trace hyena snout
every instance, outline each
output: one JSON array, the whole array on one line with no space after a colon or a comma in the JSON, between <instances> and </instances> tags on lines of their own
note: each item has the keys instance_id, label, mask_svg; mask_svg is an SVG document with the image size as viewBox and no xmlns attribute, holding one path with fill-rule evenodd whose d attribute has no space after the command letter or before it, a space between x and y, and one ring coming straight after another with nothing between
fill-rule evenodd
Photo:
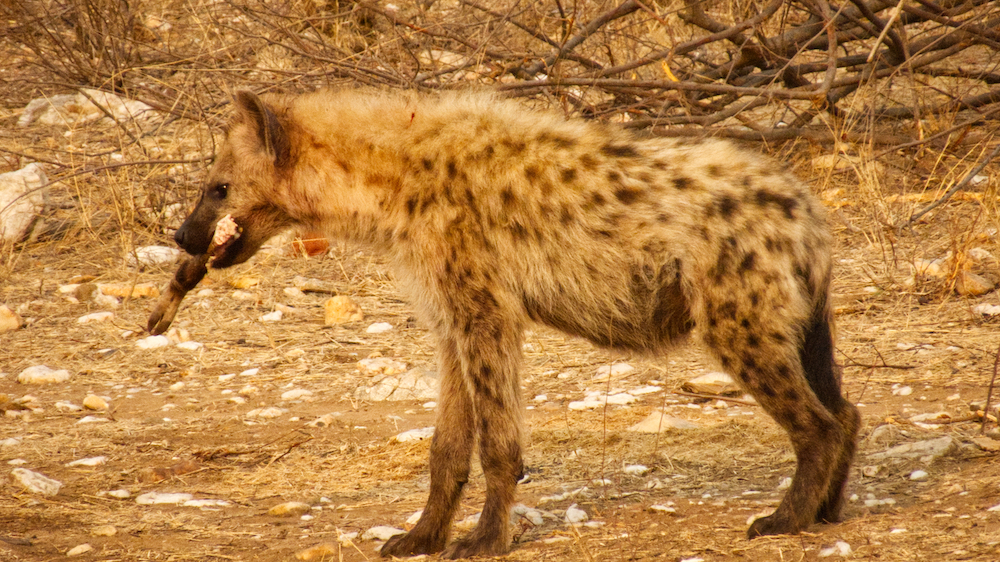
<instances>
[{"instance_id":1,"label":"hyena snout","mask_svg":"<svg viewBox=\"0 0 1000 562\"><path fill-rule=\"evenodd\" d=\"M184 222L174 235L174 239L178 246L191 255L197 255L207 253L214 231L214 223L203 219L199 215L197 208Z\"/></svg>"}]
</instances>

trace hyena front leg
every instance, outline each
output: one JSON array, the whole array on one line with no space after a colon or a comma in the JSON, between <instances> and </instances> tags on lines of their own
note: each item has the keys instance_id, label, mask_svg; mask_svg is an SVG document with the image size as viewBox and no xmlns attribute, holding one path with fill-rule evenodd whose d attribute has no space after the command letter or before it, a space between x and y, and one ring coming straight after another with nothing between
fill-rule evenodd
<instances>
[{"instance_id":1,"label":"hyena front leg","mask_svg":"<svg viewBox=\"0 0 1000 562\"><path fill-rule=\"evenodd\" d=\"M439 356L440 382L439 411L430 449L430 465L431 481L428 501L417 524L409 533L391 538L381 549L381 555L402 557L420 554L432 554L442 551L447 543L451 525L464 485L468 480L472 450L475 444L475 425L472 398L464 378L461 361L454 340L443 339L440 345Z\"/></svg>"},{"instance_id":2,"label":"hyena front leg","mask_svg":"<svg viewBox=\"0 0 1000 562\"><path fill-rule=\"evenodd\" d=\"M518 370L521 352L522 324L503 317L492 295L484 291L477 296L460 331L464 334L463 357L467 383L472 391L475 410L475 426L479 441L479 454L486 484L486 499L478 524L468 535L449 546L442 555L446 558L466 558L479 555L502 555L510 549L509 513L514 502L516 485L523 475L522 442L522 409Z\"/></svg>"}]
</instances>

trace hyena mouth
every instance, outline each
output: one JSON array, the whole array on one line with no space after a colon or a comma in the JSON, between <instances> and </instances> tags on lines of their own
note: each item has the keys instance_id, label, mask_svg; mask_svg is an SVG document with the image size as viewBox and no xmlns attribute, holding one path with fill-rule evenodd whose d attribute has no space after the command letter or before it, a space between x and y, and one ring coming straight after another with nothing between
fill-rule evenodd
<instances>
[{"instance_id":1,"label":"hyena mouth","mask_svg":"<svg viewBox=\"0 0 1000 562\"><path fill-rule=\"evenodd\" d=\"M208 253L211 255L210 262L213 265L222 260L227 251L239 240L243 230L228 213L226 216L219 220L216 226Z\"/></svg>"}]
</instances>

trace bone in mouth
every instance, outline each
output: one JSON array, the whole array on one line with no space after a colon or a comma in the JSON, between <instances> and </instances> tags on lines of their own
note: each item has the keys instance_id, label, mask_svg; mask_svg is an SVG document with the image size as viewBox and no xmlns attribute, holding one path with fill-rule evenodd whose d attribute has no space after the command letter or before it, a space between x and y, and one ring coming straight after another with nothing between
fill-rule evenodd
<instances>
[{"instance_id":1,"label":"bone in mouth","mask_svg":"<svg viewBox=\"0 0 1000 562\"><path fill-rule=\"evenodd\" d=\"M231 215L228 214L218 221L213 235L212 244L215 248L221 246L235 237L238 237L239 232L239 228L237 224L233 219Z\"/></svg>"}]
</instances>

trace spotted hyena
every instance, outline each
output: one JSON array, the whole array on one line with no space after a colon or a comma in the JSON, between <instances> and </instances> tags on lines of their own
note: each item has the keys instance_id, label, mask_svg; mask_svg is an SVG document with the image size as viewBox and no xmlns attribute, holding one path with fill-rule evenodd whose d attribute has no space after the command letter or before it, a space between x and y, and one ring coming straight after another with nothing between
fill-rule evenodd
<instances>
[{"instance_id":1,"label":"spotted hyena","mask_svg":"<svg viewBox=\"0 0 1000 562\"><path fill-rule=\"evenodd\" d=\"M773 515L754 521L748 536L799 532L815 522L837 521L859 426L858 410L841 395L840 374L834 360L829 290L831 241L821 203L773 161L718 140L692 141L637 138L610 126L531 111L487 95L454 94L431 97L328 90L298 97L264 97L242 92L235 97L236 113L196 208L175 235L177 243L191 254L210 254L209 266L220 268L246 261L270 237L292 225L321 230L332 236L375 244L391 255L399 285L439 342L441 388L438 421L430 449L431 492L422 516L411 532L391 539L381 550L386 557L443 551L448 558L504 553L509 547L508 515L522 471L522 405L518 374L524 329L532 320L611 348L660 354L695 329L709 351L789 434L798 462L793 484ZM486 484L486 502L476 529L448 546L449 531L477 442ZM216 224L228 214L235 222L240 234L211 243Z\"/></svg>"}]
</instances>

